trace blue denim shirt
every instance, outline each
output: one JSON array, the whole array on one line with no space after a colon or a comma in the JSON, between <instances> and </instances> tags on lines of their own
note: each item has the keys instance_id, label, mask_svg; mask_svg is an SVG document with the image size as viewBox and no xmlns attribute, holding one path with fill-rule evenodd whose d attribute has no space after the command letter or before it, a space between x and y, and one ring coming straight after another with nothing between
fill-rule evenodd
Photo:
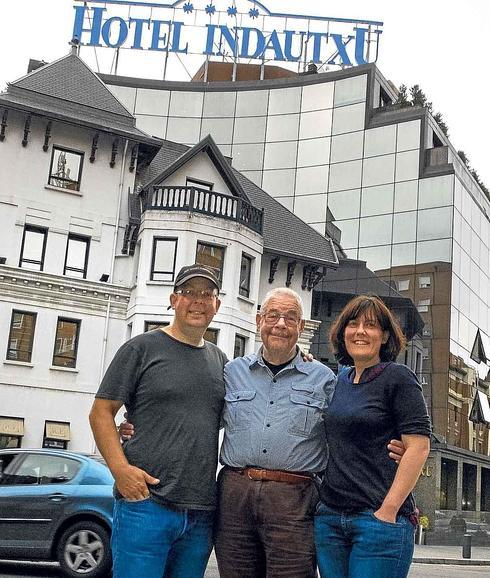
<instances>
[{"instance_id":1,"label":"blue denim shirt","mask_svg":"<svg viewBox=\"0 0 490 578\"><path fill-rule=\"evenodd\" d=\"M325 469L328 455L323 417L323 413L333 395L336 379L332 371L317 361L304 362L299 354L284 368L274 376L265 364L260 352L235 359L225 364L224 373L226 393L223 419L225 431L220 458L222 464L237 468L252 466L268 469L304 472L318 472Z\"/></svg>"}]
</instances>

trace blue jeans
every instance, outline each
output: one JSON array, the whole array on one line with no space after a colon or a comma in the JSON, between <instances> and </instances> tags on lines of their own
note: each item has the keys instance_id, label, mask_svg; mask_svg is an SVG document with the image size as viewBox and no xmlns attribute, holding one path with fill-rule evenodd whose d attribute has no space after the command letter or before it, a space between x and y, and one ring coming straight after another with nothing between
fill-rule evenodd
<instances>
[{"instance_id":1,"label":"blue jeans","mask_svg":"<svg viewBox=\"0 0 490 578\"><path fill-rule=\"evenodd\" d=\"M199 578L203 576L212 548L212 529L214 516L214 512L195 510L174 510L167 508L150 498L140 501L128 501L121 499L115 500L112 537L111 541L113 557L113 578Z\"/></svg>"},{"instance_id":2,"label":"blue jeans","mask_svg":"<svg viewBox=\"0 0 490 578\"><path fill-rule=\"evenodd\" d=\"M337 512L320 502L315 517L315 541L318 567L322 578L405 578L408 574L414 547L414 527L406 516L398 516L396 523L385 522L377 519L371 510L354 513Z\"/></svg>"}]
</instances>

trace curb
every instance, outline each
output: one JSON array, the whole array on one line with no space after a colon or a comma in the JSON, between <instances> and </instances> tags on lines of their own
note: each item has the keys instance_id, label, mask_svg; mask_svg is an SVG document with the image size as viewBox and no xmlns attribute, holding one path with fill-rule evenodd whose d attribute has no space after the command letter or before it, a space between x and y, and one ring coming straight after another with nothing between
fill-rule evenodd
<instances>
[{"instance_id":1,"label":"curb","mask_svg":"<svg viewBox=\"0 0 490 578\"><path fill-rule=\"evenodd\" d=\"M461 565L468 566L466 565L477 566L490 566L490 560L484 559L464 559L442 558L419 558L415 557L412 559L412 563L425 564L434 564L457 565Z\"/></svg>"}]
</instances>

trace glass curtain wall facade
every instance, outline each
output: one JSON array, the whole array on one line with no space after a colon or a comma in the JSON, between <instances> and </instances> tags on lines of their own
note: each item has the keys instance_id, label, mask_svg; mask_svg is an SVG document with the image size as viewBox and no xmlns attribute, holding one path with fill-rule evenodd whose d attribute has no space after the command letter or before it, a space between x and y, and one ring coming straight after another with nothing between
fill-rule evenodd
<instances>
[{"instance_id":1,"label":"glass curtain wall facade","mask_svg":"<svg viewBox=\"0 0 490 578\"><path fill-rule=\"evenodd\" d=\"M180 83L103 78L137 118L137 126L153 135L192 146L210 132L224 154L232 157L233 166L320 232L334 238L342 264L337 272L329 271L320 287L316 287L311 318L323 320L312 353L327 364L335 364L328 346L327 330L336 313L351 296L362 292L380 293L395 310L411 339L407 353L399 360L411 366L421 380L433 421L436 442L449 454L454 446L470 453L455 458L458 468L441 472L441 455L437 458L429 481L433 497L431 511L446 510L449 503L440 483L458 485L455 511L462 511L463 463L476 465L477 494L490 495L490 489L480 485L490 483L484 468L490 466L488 424L474 424L468 419L477 389L488 394L486 378L489 366L470 359L477 329L487 335L490 331L490 220L490 205L426 110L387 105L395 93L373 64L344 71L292 78L240 83ZM481 499L465 501L477 515L483 514Z\"/></svg>"}]
</instances>

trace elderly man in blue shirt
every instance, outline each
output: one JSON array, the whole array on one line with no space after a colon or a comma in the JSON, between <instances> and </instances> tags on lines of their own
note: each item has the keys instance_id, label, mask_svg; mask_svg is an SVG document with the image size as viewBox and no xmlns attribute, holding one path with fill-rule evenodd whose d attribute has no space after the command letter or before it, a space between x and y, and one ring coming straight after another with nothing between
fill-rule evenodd
<instances>
[{"instance_id":1,"label":"elderly man in blue shirt","mask_svg":"<svg viewBox=\"0 0 490 578\"><path fill-rule=\"evenodd\" d=\"M323 414L335 387L335 376L331 370L317 361L305 362L296 343L304 326L302 301L298 294L288 288L277 288L267 294L257 315L257 326L263 344L258 353L235 359L225 366L226 397L223 418L225 431L220 460L224 466L218 478L219 506L216 523L215 549L221 578L312 577L316 576L316 567L313 534L313 518L317 500L317 492L313 479L326 468L327 452Z\"/></svg>"}]
</instances>

